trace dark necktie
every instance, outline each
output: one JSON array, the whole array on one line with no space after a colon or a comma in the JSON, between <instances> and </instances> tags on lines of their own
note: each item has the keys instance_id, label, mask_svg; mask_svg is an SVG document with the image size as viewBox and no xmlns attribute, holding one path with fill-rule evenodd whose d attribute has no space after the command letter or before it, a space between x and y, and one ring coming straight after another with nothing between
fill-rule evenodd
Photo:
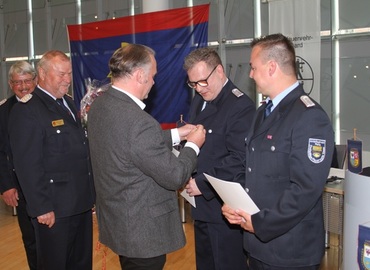
<instances>
[{"instance_id":1,"label":"dark necktie","mask_svg":"<svg viewBox=\"0 0 370 270\"><path fill-rule=\"evenodd\" d=\"M265 108L264 115L265 119L266 118L270 115L271 111L271 107L273 106L272 100L269 100Z\"/></svg>"},{"instance_id":2,"label":"dark necktie","mask_svg":"<svg viewBox=\"0 0 370 270\"><path fill-rule=\"evenodd\" d=\"M56 101L62 108L64 111L65 111L73 118L71 111L65 106L62 98L57 98Z\"/></svg>"}]
</instances>

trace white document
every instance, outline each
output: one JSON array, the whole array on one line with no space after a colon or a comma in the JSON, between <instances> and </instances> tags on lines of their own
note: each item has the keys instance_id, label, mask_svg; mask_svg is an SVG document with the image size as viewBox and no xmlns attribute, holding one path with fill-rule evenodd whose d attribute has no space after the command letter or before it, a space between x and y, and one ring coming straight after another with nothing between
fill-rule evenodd
<instances>
[{"instance_id":1,"label":"white document","mask_svg":"<svg viewBox=\"0 0 370 270\"><path fill-rule=\"evenodd\" d=\"M254 202L240 184L240 183L225 181L211 176L204 173L207 179L216 191L225 204L229 205L233 209L240 209L251 215L252 215L260 211Z\"/></svg>"},{"instance_id":2,"label":"white document","mask_svg":"<svg viewBox=\"0 0 370 270\"><path fill-rule=\"evenodd\" d=\"M188 195L185 189L180 193L180 194L195 208L196 208L196 206L195 197L193 196L189 196L189 193Z\"/></svg>"},{"instance_id":3,"label":"white document","mask_svg":"<svg viewBox=\"0 0 370 270\"><path fill-rule=\"evenodd\" d=\"M180 195L184 197L194 208L196 208L196 204L194 196L189 196L189 194L187 194L185 189L181 191ZM172 152L177 158L179 156L180 152L174 148L173 147Z\"/></svg>"}]
</instances>

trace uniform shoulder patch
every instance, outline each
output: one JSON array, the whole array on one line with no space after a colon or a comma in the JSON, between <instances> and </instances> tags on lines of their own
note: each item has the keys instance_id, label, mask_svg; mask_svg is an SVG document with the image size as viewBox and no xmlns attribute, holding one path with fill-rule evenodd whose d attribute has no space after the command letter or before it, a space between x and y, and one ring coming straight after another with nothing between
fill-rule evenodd
<instances>
[{"instance_id":1,"label":"uniform shoulder patch","mask_svg":"<svg viewBox=\"0 0 370 270\"><path fill-rule=\"evenodd\" d=\"M4 104L7 100L6 98L0 101L0 106Z\"/></svg>"},{"instance_id":2,"label":"uniform shoulder patch","mask_svg":"<svg viewBox=\"0 0 370 270\"><path fill-rule=\"evenodd\" d=\"M307 155L310 161L316 164L318 164L322 162L325 158L326 154L326 140L314 138L309 138L308 144Z\"/></svg>"},{"instance_id":3,"label":"uniform shoulder patch","mask_svg":"<svg viewBox=\"0 0 370 270\"><path fill-rule=\"evenodd\" d=\"M240 89L234 88L232 91L232 92L235 96L239 98L240 97L244 95L244 93L239 90Z\"/></svg>"},{"instance_id":4,"label":"uniform shoulder patch","mask_svg":"<svg viewBox=\"0 0 370 270\"><path fill-rule=\"evenodd\" d=\"M300 98L300 99L304 104L307 107L311 107L315 106L315 104L311 99L311 98L306 95L302 95Z\"/></svg>"},{"instance_id":5,"label":"uniform shoulder patch","mask_svg":"<svg viewBox=\"0 0 370 270\"><path fill-rule=\"evenodd\" d=\"M34 96L31 94L26 94L26 95L22 97L19 101L22 103L26 103Z\"/></svg>"}]
</instances>

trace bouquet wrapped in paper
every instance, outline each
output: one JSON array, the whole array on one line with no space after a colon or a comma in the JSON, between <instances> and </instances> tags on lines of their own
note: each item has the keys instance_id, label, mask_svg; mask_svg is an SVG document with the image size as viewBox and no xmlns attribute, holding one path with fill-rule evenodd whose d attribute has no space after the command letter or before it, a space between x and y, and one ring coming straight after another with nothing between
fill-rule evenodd
<instances>
[{"instance_id":1,"label":"bouquet wrapped in paper","mask_svg":"<svg viewBox=\"0 0 370 270\"><path fill-rule=\"evenodd\" d=\"M106 91L107 91L111 84L112 83L103 82L96 80L92 80L89 78L85 80L86 89L87 89L85 96L82 99L80 105L80 112L82 124L85 128L87 126L88 118L88 112L90 108L91 105L96 98L101 95Z\"/></svg>"}]
</instances>

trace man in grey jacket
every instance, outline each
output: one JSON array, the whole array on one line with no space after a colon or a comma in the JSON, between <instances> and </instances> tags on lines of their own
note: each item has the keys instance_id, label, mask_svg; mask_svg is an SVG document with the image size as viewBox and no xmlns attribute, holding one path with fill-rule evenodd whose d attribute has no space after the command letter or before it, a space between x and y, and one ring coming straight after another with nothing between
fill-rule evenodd
<instances>
[{"instance_id":1,"label":"man in grey jacket","mask_svg":"<svg viewBox=\"0 0 370 270\"><path fill-rule=\"evenodd\" d=\"M199 149L205 141L205 131L203 126L186 125L178 129L162 130L158 122L144 110L145 104L141 101L146 98L154 82L154 77L157 71L154 51L146 46L135 44L129 44L115 52L109 62L112 79L112 86L92 104L88 116L88 130L93 168L97 194L96 208L99 228L100 241L119 255L122 269L143 269L162 270L166 260L166 254L184 246L185 242L179 211L176 191L184 185L195 168ZM177 158L171 151L172 145L186 139L188 140Z\"/></svg>"}]
</instances>

